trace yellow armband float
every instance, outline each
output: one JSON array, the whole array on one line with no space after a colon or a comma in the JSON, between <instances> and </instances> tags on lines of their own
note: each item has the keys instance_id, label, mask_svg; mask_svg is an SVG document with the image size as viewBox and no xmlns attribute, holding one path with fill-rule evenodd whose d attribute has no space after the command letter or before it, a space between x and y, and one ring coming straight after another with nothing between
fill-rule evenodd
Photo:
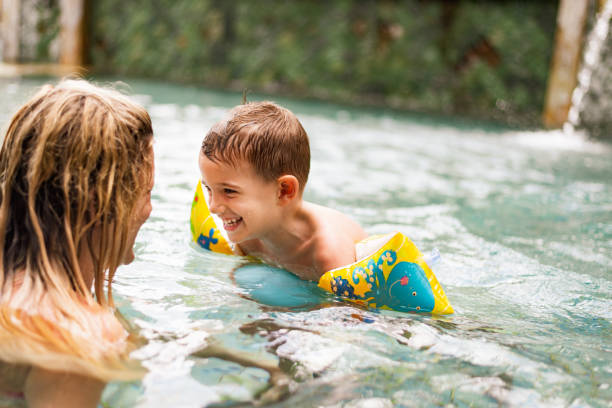
<instances>
[{"instance_id":1,"label":"yellow armband float","mask_svg":"<svg viewBox=\"0 0 612 408\"><path fill-rule=\"evenodd\" d=\"M369 237L357 244L367 248L373 248L369 253L355 263L329 271L321 276L317 286L347 300L370 307L400 311L411 311L430 312L436 314L450 314L454 312L441 286L420 252L410 239L397 231L396 233ZM211 251L229 254L233 254L232 248L220 231L210 213L204 197L201 183L198 183L191 211L190 223L193 241L203 248Z\"/></svg>"},{"instance_id":2,"label":"yellow armband float","mask_svg":"<svg viewBox=\"0 0 612 408\"><path fill-rule=\"evenodd\" d=\"M201 182L198 182L191 210L190 223L193 241L203 248L215 252L230 254L234 253L230 245L221 233L214 220L210 212L203 193Z\"/></svg>"}]
</instances>

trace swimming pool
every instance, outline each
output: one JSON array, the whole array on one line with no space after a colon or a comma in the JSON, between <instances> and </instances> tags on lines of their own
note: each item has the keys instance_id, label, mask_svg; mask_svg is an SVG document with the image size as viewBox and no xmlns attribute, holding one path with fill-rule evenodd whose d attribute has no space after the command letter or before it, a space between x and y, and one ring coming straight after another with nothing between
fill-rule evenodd
<instances>
[{"instance_id":1,"label":"swimming pool","mask_svg":"<svg viewBox=\"0 0 612 408\"><path fill-rule=\"evenodd\" d=\"M188 216L198 172L197 154L204 133L230 107L241 102L241 95L144 81L129 81L132 93L150 110L155 130L156 184L153 193L153 213L137 238L135 263L118 270L114 288L120 309L150 341L137 354L151 371L141 384L113 383L105 390L103 402L111 407L198 407L214 404L226 406L254 399L268 385L268 374L261 369L248 368L220 359L189 356L211 342L254 355L262 361L278 361L291 378L289 397L277 406L389 407L468 406L610 406L612 393L612 146L554 132L520 131L378 111L277 99L297 114L311 138L312 168L305 199L342 210L358 220L370 234L401 230L425 253L437 246L443 259L434 269L455 310L455 315L442 317L360 309L327 296L320 306L292 309L266 306L248 299L228 276L239 263L238 258L202 252L190 243ZM41 80L0 80L0 118L5 126L9 116Z\"/></svg>"}]
</instances>

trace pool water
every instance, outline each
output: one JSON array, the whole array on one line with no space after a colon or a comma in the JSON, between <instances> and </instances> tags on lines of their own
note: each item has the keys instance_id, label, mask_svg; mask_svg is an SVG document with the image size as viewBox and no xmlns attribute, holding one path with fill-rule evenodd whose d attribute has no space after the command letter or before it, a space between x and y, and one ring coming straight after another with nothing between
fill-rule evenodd
<instances>
[{"instance_id":1,"label":"pool water","mask_svg":"<svg viewBox=\"0 0 612 408\"><path fill-rule=\"evenodd\" d=\"M265 362L278 363L290 378L287 398L270 406L383 407L478 406L611 407L612 395L612 146L555 131L521 131L443 119L274 98L297 114L311 138L312 166L305 199L341 210L360 222L372 234L398 230L409 236L424 253L437 246L443 258L434 270L456 312L444 317L362 309L323 295L320 303L290 308L253 302L229 275L241 262L240 258L203 252L190 242L188 218L194 188L199 176L197 155L204 132L232 106L241 102L241 95L144 81L129 81L132 94L149 109L155 129L156 183L153 193L153 213L137 238L135 262L118 270L114 288L119 307L150 342L135 353L151 371L141 383L112 383L105 390L103 402L112 407L176 407L229 406L257 401L268 386L269 374L261 369L244 367L226 359L191 354L213 343ZM42 80L1 80L0 118L3 124Z\"/></svg>"}]
</instances>

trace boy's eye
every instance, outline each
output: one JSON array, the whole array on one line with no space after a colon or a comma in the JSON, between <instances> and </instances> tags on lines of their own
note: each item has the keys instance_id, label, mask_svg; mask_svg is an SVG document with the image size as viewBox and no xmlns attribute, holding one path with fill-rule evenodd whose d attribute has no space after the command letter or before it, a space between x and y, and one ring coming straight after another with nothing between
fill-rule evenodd
<instances>
[{"instance_id":1,"label":"boy's eye","mask_svg":"<svg viewBox=\"0 0 612 408\"><path fill-rule=\"evenodd\" d=\"M225 194L235 194L236 192L235 190L227 188L223 188L225 189L223 190Z\"/></svg>"}]
</instances>

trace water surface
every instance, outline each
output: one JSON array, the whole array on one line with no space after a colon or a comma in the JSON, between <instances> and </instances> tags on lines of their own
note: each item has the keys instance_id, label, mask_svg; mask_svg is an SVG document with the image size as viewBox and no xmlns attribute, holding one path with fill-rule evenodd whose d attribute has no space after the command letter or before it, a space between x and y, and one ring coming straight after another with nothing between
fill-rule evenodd
<instances>
[{"instance_id":1,"label":"water surface","mask_svg":"<svg viewBox=\"0 0 612 408\"><path fill-rule=\"evenodd\" d=\"M297 114L311 138L312 168L305 199L339 209L359 221L370 234L399 230L409 236L424 253L437 246L443 256L435 271L457 313L443 317L361 309L329 297L317 308L286 309L265 306L247 298L229 277L239 258L202 252L190 243L188 220L194 186L198 179L197 154L205 131L241 99L241 95L142 81L130 81L131 91L150 111L155 129L156 177L152 215L137 238L136 261L118 271L114 288L120 308L150 341L137 354L151 371L141 384L109 384L103 397L106 404L115 407L199 407L211 404L229 405L252 400L267 387L268 373L216 358L197 358L189 354L212 342L253 355L264 361L279 361L291 378L291 396L277 406L381 407L478 406L610 407L612 402L612 146L557 132L511 130L400 114L278 99ZM1 80L0 118L3 123L41 80Z\"/></svg>"}]
</instances>

